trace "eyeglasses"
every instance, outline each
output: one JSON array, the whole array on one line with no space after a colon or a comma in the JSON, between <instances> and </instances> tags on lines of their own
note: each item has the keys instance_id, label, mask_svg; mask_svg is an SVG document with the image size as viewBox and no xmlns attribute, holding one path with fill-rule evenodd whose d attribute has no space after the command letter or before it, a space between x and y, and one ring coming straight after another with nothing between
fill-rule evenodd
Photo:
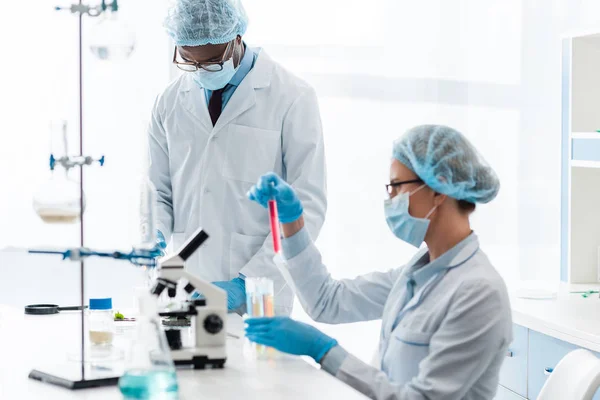
<instances>
[{"instance_id":1,"label":"eyeglasses","mask_svg":"<svg viewBox=\"0 0 600 400\"><path fill-rule=\"evenodd\" d=\"M198 62L186 60L179 54L177 47L175 47L173 59L173 63L181 70L188 72L195 72L201 69L210 72L220 72L223 68L223 64L227 61L232 57L233 53L234 46L231 44L235 43L235 39L228 43L226 48L222 56L220 61L198 63ZM182 60L183 61L178 60L178 55Z\"/></svg>"},{"instance_id":2,"label":"eyeglasses","mask_svg":"<svg viewBox=\"0 0 600 400\"><path fill-rule=\"evenodd\" d=\"M397 195L399 190L400 186L407 184L414 183L422 183L424 182L420 179L415 179L411 180L396 182L392 182L388 184L384 185L386 186L386 190L389 197L392 198Z\"/></svg>"}]
</instances>

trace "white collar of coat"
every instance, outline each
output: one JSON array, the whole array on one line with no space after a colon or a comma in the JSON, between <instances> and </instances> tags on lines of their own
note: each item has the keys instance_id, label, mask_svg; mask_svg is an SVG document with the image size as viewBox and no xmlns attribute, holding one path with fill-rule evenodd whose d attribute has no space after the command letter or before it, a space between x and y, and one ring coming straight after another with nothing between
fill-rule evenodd
<instances>
[{"instance_id":1,"label":"white collar of coat","mask_svg":"<svg viewBox=\"0 0 600 400\"><path fill-rule=\"evenodd\" d=\"M261 48L251 48L258 55L254 66L253 67L244 79L252 79L252 88L257 89L268 87L270 84L274 67L274 62L266 52ZM190 77L182 82L181 91L189 91L199 86Z\"/></svg>"},{"instance_id":2,"label":"white collar of coat","mask_svg":"<svg viewBox=\"0 0 600 400\"><path fill-rule=\"evenodd\" d=\"M470 259L480 247L478 237L473 231L470 235L457 245L465 245L450 261L446 263L446 269L450 269L461 265ZM422 258L426 256L428 252L428 248L426 247L419 250L417 253L406 265L413 265L417 262ZM429 265L430 263L426 264Z\"/></svg>"}]
</instances>

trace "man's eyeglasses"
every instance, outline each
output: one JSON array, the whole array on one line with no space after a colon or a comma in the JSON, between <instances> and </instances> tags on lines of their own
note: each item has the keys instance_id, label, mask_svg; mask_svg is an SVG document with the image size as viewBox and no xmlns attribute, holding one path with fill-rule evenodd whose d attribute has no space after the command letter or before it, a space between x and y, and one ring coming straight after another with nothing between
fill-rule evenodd
<instances>
[{"instance_id":1,"label":"man's eyeglasses","mask_svg":"<svg viewBox=\"0 0 600 400\"><path fill-rule=\"evenodd\" d=\"M183 59L179 53L177 47L175 47L173 59L173 63L181 70L188 72L193 72L197 71L201 69L210 72L220 72L223 68L223 64L231 58L233 54L235 39L233 41L229 42L222 56L220 61L216 61L202 62L200 63Z\"/></svg>"},{"instance_id":2,"label":"man's eyeglasses","mask_svg":"<svg viewBox=\"0 0 600 400\"><path fill-rule=\"evenodd\" d=\"M422 183L424 182L420 179L415 179L411 180L395 182L392 182L388 184L385 185L388 196L391 198L397 195L401 186L406 184L415 183Z\"/></svg>"}]
</instances>

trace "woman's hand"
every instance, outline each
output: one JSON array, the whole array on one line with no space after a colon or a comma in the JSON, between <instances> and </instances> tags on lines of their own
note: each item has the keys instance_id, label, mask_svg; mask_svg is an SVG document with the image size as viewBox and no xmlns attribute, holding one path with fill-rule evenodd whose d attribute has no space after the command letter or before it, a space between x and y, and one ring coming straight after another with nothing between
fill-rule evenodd
<instances>
[{"instance_id":1,"label":"woman's hand","mask_svg":"<svg viewBox=\"0 0 600 400\"><path fill-rule=\"evenodd\" d=\"M246 335L248 339L259 344L269 346L286 353L297 355L308 355L318 362L322 361L321 360L330 349L337 345L337 341L310 325L296 321L288 317L278 317L264 318L250 318L246 320Z\"/></svg>"}]
</instances>

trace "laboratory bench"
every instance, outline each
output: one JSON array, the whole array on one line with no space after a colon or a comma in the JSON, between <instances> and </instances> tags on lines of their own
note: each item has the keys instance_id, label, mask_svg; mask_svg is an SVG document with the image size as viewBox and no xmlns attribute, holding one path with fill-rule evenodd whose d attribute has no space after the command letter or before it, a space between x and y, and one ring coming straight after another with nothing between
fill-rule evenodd
<instances>
[{"instance_id":1,"label":"laboratory bench","mask_svg":"<svg viewBox=\"0 0 600 400\"><path fill-rule=\"evenodd\" d=\"M18 268L3 268L4 289L0 294L0 399L25 399L29 398L62 399L121 399L118 388L103 388L74 392L28 379L29 371L47 361L65 358L65 348L79 342L78 331L79 312L45 316L24 316L22 305L36 303L54 303L62 305L76 305L79 301L79 265L52 257L28 255L14 249L0 251L0 267L18 266ZM600 284L561 284L556 298L549 300L533 300L518 298L510 289L514 328L514 339L506 355L500 378L500 385L496 400L535 399L551 371L565 354L577 348L586 348L600 355L600 299L596 293L587 298L569 292L574 291L599 290ZM325 398L366 399L361 394L302 359L292 357L280 360L276 363L252 363L242 355L243 339L228 338L228 358L225 369L206 371L179 371L182 399L209 398L259 398L264 399ZM142 283L144 277L139 270L123 262L92 259L86 264L86 297L113 297L113 303L123 308L134 307L134 292L131 288ZM241 334L242 320L232 315L228 331ZM598 393L594 399L600 400Z\"/></svg>"},{"instance_id":2,"label":"laboratory bench","mask_svg":"<svg viewBox=\"0 0 600 400\"><path fill-rule=\"evenodd\" d=\"M557 297L549 300L534 300L511 297L514 327L514 339L507 352L500 376L500 384L496 400L513 400L536 399L545 381L558 362L569 352L578 348L588 349L600 355L600 299L596 293L587 298L569 291L599 290L600 285L575 285L561 284ZM230 314L227 331L240 338L229 337L227 342L228 360L223 370L178 370L181 399L213 398L226 399L304 399L312 397L325 398L363 399L367 398L304 359L285 355L275 361L254 360L244 355L243 322L239 316ZM45 316L25 315L22 308L0 305L0 351L2 361L0 365L0 399L14 399L42 398L46 400L59 399L122 399L117 387L100 388L71 391L29 379L28 374L32 368L39 368L67 358L67 353L78 351L80 312L68 312ZM600 399L600 392L593 399ZM119 331L129 329L124 326Z\"/></svg>"},{"instance_id":3,"label":"laboratory bench","mask_svg":"<svg viewBox=\"0 0 600 400\"><path fill-rule=\"evenodd\" d=\"M513 400L536 399L546 380L560 360L570 351L580 348L588 349L600 357L600 299L597 292L584 299L581 294L570 294L575 291L599 290L600 286L596 284L571 284L561 283L557 290L557 296L552 299L537 300L520 298L511 292L511 302L514 326L513 330L514 338L507 352L500 376L500 386L495 400ZM600 391L594 396L594 400L600 400Z\"/></svg>"},{"instance_id":4,"label":"laboratory bench","mask_svg":"<svg viewBox=\"0 0 600 400\"><path fill-rule=\"evenodd\" d=\"M367 397L301 358L283 355L278 359L260 361L243 355L243 322L239 316L230 314L226 330L240 338L229 337L227 343L228 358L224 369L204 370L178 370L178 381L180 389L180 399L259 399L263 400L276 399L338 398L363 400ZM53 364L68 358L68 351L77 352L80 312L64 312L53 315L24 315L23 309L0 305L0 399L42 399L47 400L62 399L123 399L117 387L105 387L73 391L27 378L32 368ZM116 338L127 333L117 333ZM128 329L118 328L119 331Z\"/></svg>"}]
</instances>

